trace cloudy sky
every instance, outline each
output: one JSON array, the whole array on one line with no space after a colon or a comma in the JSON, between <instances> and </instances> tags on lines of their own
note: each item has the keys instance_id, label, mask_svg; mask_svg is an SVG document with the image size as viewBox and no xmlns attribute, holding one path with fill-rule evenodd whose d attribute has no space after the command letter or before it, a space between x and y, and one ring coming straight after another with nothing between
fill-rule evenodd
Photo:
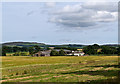
<instances>
[{"instance_id":1,"label":"cloudy sky","mask_svg":"<svg viewBox=\"0 0 120 84\"><path fill-rule=\"evenodd\" d=\"M3 39L2 37L3 42L18 41L30 41L43 43L52 44L69 44L67 43L76 44L91 44L96 43L100 44L113 43L118 43L118 23L117 18L118 16L117 11L118 3L116 2L55 2L8 2L4 2L2 7L3 13L2 19L3 25L3 29L2 34L3 32Z\"/></svg>"}]
</instances>

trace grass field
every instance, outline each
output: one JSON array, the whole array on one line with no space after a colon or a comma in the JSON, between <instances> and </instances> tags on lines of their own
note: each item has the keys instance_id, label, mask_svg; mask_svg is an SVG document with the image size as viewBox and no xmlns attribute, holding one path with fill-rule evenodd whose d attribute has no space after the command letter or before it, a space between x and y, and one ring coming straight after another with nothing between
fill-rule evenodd
<instances>
[{"instance_id":1,"label":"grass field","mask_svg":"<svg viewBox=\"0 0 120 84\"><path fill-rule=\"evenodd\" d=\"M8 82L80 82L91 83L95 83L95 84L102 81L110 82L117 81L113 79L117 79L119 69L118 66L118 56L83 56L79 57L71 56L63 56L45 57L38 57L20 56L9 56L5 57L1 57L2 59L2 68L1 66L2 72L2 81L3 83Z\"/></svg>"}]
</instances>

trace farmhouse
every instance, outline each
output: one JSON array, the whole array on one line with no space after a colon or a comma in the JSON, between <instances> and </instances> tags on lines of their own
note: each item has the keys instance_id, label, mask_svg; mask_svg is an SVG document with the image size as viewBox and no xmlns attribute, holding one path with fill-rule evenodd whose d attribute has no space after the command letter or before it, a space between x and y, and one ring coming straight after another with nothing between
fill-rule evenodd
<instances>
[{"instance_id":1,"label":"farmhouse","mask_svg":"<svg viewBox=\"0 0 120 84\"><path fill-rule=\"evenodd\" d=\"M65 55L72 56L84 56L86 54L84 52L79 50L75 51L71 51L71 50L64 49L63 51L67 54ZM40 51L32 55L37 57L42 56L50 56L51 50L43 50L45 51ZM59 52L61 49L54 49L54 50Z\"/></svg>"},{"instance_id":2,"label":"farmhouse","mask_svg":"<svg viewBox=\"0 0 120 84\"><path fill-rule=\"evenodd\" d=\"M43 56L50 56L50 54L51 50L46 50L44 51L40 51L34 54L32 55L34 56L38 56L36 57Z\"/></svg>"},{"instance_id":3,"label":"farmhouse","mask_svg":"<svg viewBox=\"0 0 120 84\"><path fill-rule=\"evenodd\" d=\"M73 52L66 55L70 55L79 56L84 56L86 54L84 52L80 51L71 51Z\"/></svg>"},{"instance_id":4,"label":"farmhouse","mask_svg":"<svg viewBox=\"0 0 120 84\"><path fill-rule=\"evenodd\" d=\"M77 51L83 51L83 49L77 49Z\"/></svg>"},{"instance_id":5,"label":"farmhouse","mask_svg":"<svg viewBox=\"0 0 120 84\"><path fill-rule=\"evenodd\" d=\"M75 55L73 56L84 56L85 53L83 52L78 52L73 54Z\"/></svg>"},{"instance_id":6,"label":"farmhouse","mask_svg":"<svg viewBox=\"0 0 120 84\"><path fill-rule=\"evenodd\" d=\"M73 52L75 53L66 54L68 55L72 56L70 55L77 56L84 56L86 54L83 52Z\"/></svg>"}]
</instances>

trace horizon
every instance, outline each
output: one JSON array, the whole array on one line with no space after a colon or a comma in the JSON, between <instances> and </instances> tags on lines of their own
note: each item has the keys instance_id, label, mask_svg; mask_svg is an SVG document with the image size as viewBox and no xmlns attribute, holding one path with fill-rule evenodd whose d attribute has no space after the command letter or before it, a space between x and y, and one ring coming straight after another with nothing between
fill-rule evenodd
<instances>
[{"instance_id":1,"label":"horizon","mask_svg":"<svg viewBox=\"0 0 120 84\"><path fill-rule=\"evenodd\" d=\"M42 43L42 44L51 45L69 45L70 44L75 45L73 44L78 45L91 45L95 44L102 45L117 45L119 43L106 43L102 44L94 43L90 44L78 43L72 43L60 44L53 44L42 42L44 43L40 42L34 41L10 41L6 42L1 43L3 44L6 43L19 42L24 42L37 43Z\"/></svg>"}]
</instances>

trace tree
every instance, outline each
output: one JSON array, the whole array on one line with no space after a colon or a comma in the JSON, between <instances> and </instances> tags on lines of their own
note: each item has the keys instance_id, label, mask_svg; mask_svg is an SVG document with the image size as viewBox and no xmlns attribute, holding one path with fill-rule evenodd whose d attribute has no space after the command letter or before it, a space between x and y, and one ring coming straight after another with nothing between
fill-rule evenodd
<instances>
[{"instance_id":1,"label":"tree","mask_svg":"<svg viewBox=\"0 0 120 84\"><path fill-rule=\"evenodd\" d=\"M22 54L20 52L16 52L12 55L16 56L20 56Z\"/></svg>"},{"instance_id":2,"label":"tree","mask_svg":"<svg viewBox=\"0 0 120 84\"><path fill-rule=\"evenodd\" d=\"M21 48L16 46L14 47L13 48L13 52L16 52L21 51Z\"/></svg>"},{"instance_id":3,"label":"tree","mask_svg":"<svg viewBox=\"0 0 120 84\"><path fill-rule=\"evenodd\" d=\"M47 46L46 50L50 50L49 46L48 48Z\"/></svg>"},{"instance_id":4,"label":"tree","mask_svg":"<svg viewBox=\"0 0 120 84\"><path fill-rule=\"evenodd\" d=\"M34 47L29 47L29 51L30 55L33 55L34 53Z\"/></svg>"},{"instance_id":5,"label":"tree","mask_svg":"<svg viewBox=\"0 0 120 84\"><path fill-rule=\"evenodd\" d=\"M113 47L105 46L101 46L101 49L103 50L101 50L103 54L117 54L117 48Z\"/></svg>"},{"instance_id":6,"label":"tree","mask_svg":"<svg viewBox=\"0 0 120 84\"><path fill-rule=\"evenodd\" d=\"M52 50L50 54L50 56L58 56L59 54L60 53L54 50Z\"/></svg>"},{"instance_id":7,"label":"tree","mask_svg":"<svg viewBox=\"0 0 120 84\"><path fill-rule=\"evenodd\" d=\"M2 56L2 44L0 44L0 56Z\"/></svg>"},{"instance_id":8,"label":"tree","mask_svg":"<svg viewBox=\"0 0 120 84\"><path fill-rule=\"evenodd\" d=\"M3 46L2 49L2 56L6 56L6 46Z\"/></svg>"},{"instance_id":9,"label":"tree","mask_svg":"<svg viewBox=\"0 0 120 84\"><path fill-rule=\"evenodd\" d=\"M118 56L120 56L120 45L117 50Z\"/></svg>"},{"instance_id":10,"label":"tree","mask_svg":"<svg viewBox=\"0 0 120 84\"><path fill-rule=\"evenodd\" d=\"M27 52L28 50L28 48L26 47L22 47L21 49L22 53L23 51Z\"/></svg>"},{"instance_id":11,"label":"tree","mask_svg":"<svg viewBox=\"0 0 120 84\"><path fill-rule=\"evenodd\" d=\"M41 48L37 45L35 45L34 48L34 53L38 53L36 52L40 51Z\"/></svg>"},{"instance_id":12,"label":"tree","mask_svg":"<svg viewBox=\"0 0 120 84\"><path fill-rule=\"evenodd\" d=\"M32 55L36 53L42 49L38 46L36 44L35 46L29 47L29 51L30 55Z\"/></svg>"},{"instance_id":13,"label":"tree","mask_svg":"<svg viewBox=\"0 0 120 84\"><path fill-rule=\"evenodd\" d=\"M84 53L91 55L97 54L97 51L94 46L90 45L83 48L83 50Z\"/></svg>"},{"instance_id":14,"label":"tree","mask_svg":"<svg viewBox=\"0 0 120 84\"><path fill-rule=\"evenodd\" d=\"M6 52L4 51L2 51L2 56L6 56Z\"/></svg>"},{"instance_id":15,"label":"tree","mask_svg":"<svg viewBox=\"0 0 120 84\"><path fill-rule=\"evenodd\" d=\"M65 56L66 54L64 50L62 48L59 52L60 57L61 56Z\"/></svg>"},{"instance_id":16,"label":"tree","mask_svg":"<svg viewBox=\"0 0 120 84\"><path fill-rule=\"evenodd\" d=\"M97 44L93 44L95 45L90 45L83 48L83 52L85 52L85 53L90 55L94 55L98 54L98 49L100 49L100 46ZM99 51L99 53L100 53L100 52Z\"/></svg>"},{"instance_id":17,"label":"tree","mask_svg":"<svg viewBox=\"0 0 120 84\"><path fill-rule=\"evenodd\" d=\"M16 52L12 55L17 56L28 56L28 53L26 52Z\"/></svg>"},{"instance_id":18,"label":"tree","mask_svg":"<svg viewBox=\"0 0 120 84\"><path fill-rule=\"evenodd\" d=\"M95 49L99 49L101 47L97 44L95 44L91 46Z\"/></svg>"}]
</instances>

